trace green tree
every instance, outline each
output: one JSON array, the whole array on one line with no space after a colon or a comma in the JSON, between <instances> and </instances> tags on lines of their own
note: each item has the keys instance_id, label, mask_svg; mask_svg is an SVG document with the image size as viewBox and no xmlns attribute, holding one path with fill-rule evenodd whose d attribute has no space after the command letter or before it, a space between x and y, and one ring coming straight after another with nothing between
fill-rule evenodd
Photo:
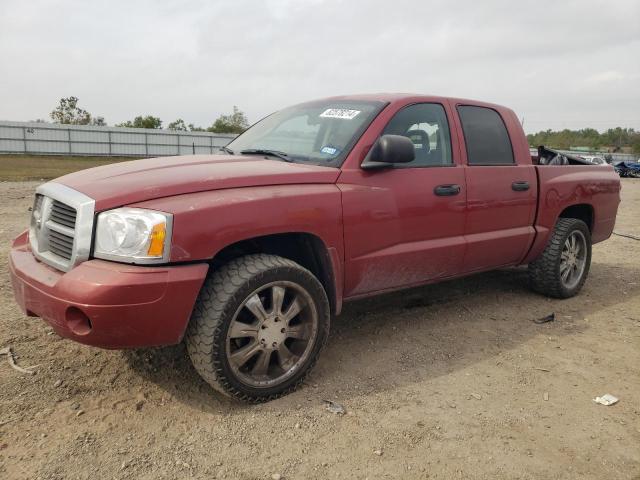
<instances>
[{"instance_id":1,"label":"green tree","mask_svg":"<svg viewBox=\"0 0 640 480\"><path fill-rule=\"evenodd\" d=\"M184 120L178 119L175 121L170 123L167 127L169 130L182 131L202 132L206 130L201 127L196 127L193 123L185 124Z\"/></svg>"},{"instance_id":2,"label":"green tree","mask_svg":"<svg viewBox=\"0 0 640 480\"><path fill-rule=\"evenodd\" d=\"M229 115L222 115L215 121L211 127L207 128L207 131L217 133L236 133L238 134L244 132L249 126L248 120L243 112L239 110L237 106L233 106L233 113Z\"/></svg>"},{"instance_id":3,"label":"green tree","mask_svg":"<svg viewBox=\"0 0 640 480\"><path fill-rule=\"evenodd\" d=\"M599 150L603 149L617 151L621 150L622 148L629 147L635 152L640 153L640 133L631 128L625 128L617 127L609 129L602 133L592 128L588 128L577 130L567 130L557 131L547 130L527 135L528 140L530 145L534 147L541 145L559 149L568 149L572 147L586 147L593 150Z\"/></svg>"},{"instance_id":4,"label":"green tree","mask_svg":"<svg viewBox=\"0 0 640 480\"><path fill-rule=\"evenodd\" d=\"M167 127L169 130L182 131L187 131L188 129L186 125L185 124L184 120L180 119L178 119L173 122L169 123Z\"/></svg>"},{"instance_id":5,"label":"green tree","mask_svg":"<svg viewBox=\"0 0 640 480\"><path fill-rule=\"evenodd\" d=\"M633 153L638 154L640 154L640 132L632 131L632 132L630 136L630 140L631 146Z\"/></svg>"},{"instance_id":6,"label":"green tree","mask_svg":"<svg viewBox=\"0 0 640 480\"><path fill-rule=\"evenodd\" d=\"M74 96L72 96L65 98L61 98L57 107L49 114L54 123L78 125L88 125L107 126L103 116L93 117L88 111L78 107L78 98Z\"/></svg>"},{"instance_id":7,"label":"green tree","mask_svg":"<svg viewBox=\"0 0 640 480\"><path fill-rule=\"evenodd\" d=\"M159 117L155 117L151 115L146 116L139 116L135 117L133 121L127 121L116 125L116 127L138 128L151 129L162 129L162 121Z\"/></svg>"}]
</instances>

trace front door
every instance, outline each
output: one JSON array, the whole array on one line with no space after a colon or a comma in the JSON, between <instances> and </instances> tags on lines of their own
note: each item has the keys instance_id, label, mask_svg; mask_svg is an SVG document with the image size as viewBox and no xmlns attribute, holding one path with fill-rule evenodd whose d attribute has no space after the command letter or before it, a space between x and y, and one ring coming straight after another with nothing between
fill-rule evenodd
<instances>
[{"instance_id":1,"label":"front door","mask_svg":"<svg viewBox=\"0 0 640 480\"><path fill-rule=\"evenodd\" d=\"M382 133L408 136L414 144L416 157L413 162L378 171L352 170L341 175L338 184L343 196L345 251L345 298L403 287L457 274L461 270L465 247L464 231L466 200L465 176L463 167L455 162L457 151L453 151L448 118L443 105L436 103L420 103L404 107L393 116Z\"/></svg>"}]
</instances>

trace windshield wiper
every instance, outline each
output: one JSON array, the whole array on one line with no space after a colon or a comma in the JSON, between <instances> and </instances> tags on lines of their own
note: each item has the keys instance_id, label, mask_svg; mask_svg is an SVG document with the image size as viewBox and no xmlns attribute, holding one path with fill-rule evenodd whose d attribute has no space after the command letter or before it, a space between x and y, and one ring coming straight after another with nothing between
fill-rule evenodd
<instances>
[{"instance_id":1,"label":"windshield wiper","mask_svg":"<svg viewBox=\"0 0 640 480\"><path fill-rule=\"evenodd\" d=\"M261 154L274 156L279 158L287 162L293 162L293 160L289 157L287 153L281 151L266 149L247 149L239 151L242 154Z\"/></svg>"},{"instance_id":2,"label":"windshield wiper","mask_svg":"<svg viewBox=\"0 0 640 480\"><path fill-rule=\"evenodd\" d=\"M233 150L232 150L226 146L223 146L219 148L221 150L228 154L233 155L235 155L234 154Z\"/></svg>"}]
</instances>

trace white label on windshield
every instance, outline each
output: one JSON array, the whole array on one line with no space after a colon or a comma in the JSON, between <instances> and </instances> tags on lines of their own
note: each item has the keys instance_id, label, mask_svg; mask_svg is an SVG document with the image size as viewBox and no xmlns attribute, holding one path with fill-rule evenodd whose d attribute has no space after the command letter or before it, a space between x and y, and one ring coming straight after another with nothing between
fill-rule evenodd
<instances>
[{"instance_id":1,"label":"white label on windshield","mask_svg":"<svg viewBox=\"0 0 640 480\"><path fill-rule=\"evenodd\" d=\"M356 117L361 111L356 110L344 109L326 109L319 117L329 118L333 118L346 119L350 120Z\"/></svg>"}]
</instances>

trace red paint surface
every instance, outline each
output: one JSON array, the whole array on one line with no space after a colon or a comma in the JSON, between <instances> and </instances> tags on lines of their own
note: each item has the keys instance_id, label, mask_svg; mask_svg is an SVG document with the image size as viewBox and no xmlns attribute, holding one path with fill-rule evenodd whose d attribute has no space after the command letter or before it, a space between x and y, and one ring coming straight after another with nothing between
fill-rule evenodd
<instances>
[{"instance_id":1,"label":"red paint surface","mask_svg":"<svg viewBox=\"0 0 640 480\"><path fill-rule=\"evenodd\" d=\"M181 338L208 267L208 263L222 248L239 241L269 234L296 232L315 235L324 245L331 260L338 308L346 300L508 265L526 264L542 252L560 213L569 206L587 204L593 208L593 240L598 243L611 235L619 202L620 180L610 166L533 166L528 145L516 115L507 108L473 101L407 95L365 95L357 98L389 102L352 149L341 169L288 163L251 156L194 156L139 160L78 172L56 180L95 199L98 211L128 204L173 213L174 219L171 258L176 267L136 267L90 259L64 275L37 262L29 252L25 234L17 239L11 254L12 278L18 301L29 312L45 318L60 334L90 344L111 348L177 343ZM364 171L359 166L391 117L404 106L424 102L442 103L449 118L454 166ZM456 111L457 104L487 106L500 112L511 138L516 166L468 166L462 130ZM92 332L78 337L65 326L65 310L75 305L91 318ZM458 196L440 197L433 194L435 185L458 184L462 188ZM530 190L515 193L510 186L516 181L529 181Z\"/></svg>"},{"instance_id":2,"label":"red paint surface","mask_svg":"<svg viewBox=\"0 0 640 480\"><path fill-rule=\"evenodd\" d=\"M26 314L40 316L60 335L86 344L107 348L121 348L175 344L180 342L197 295L208 270L207 263L183 266L146 268L96 260L84 262L66 274L53 269L37 261L30 252L26 232L15 240L10 254L9 263L14 292L18 303ZM92 329L87 333L80 335L73 332L68 322L75 320L75 307L90 318Z\"/></svg>"},{"instance_id":3,"label":"red paint surface","mask_svg":"<svg viewBox=\"0 0 640 480\"><path fill-rule=\"evenodd\" d=\"M333 183L340 172L335 168L279 162L274 160L265 161L259 156L199 155L163 157L124 162L83 170L60 177L56 182L64 184L87 195L96 200L96 210L99 211L146 200L198 192L209 192L217 190L274 185L326 183Z\"/></svg>"}]
</instances>

